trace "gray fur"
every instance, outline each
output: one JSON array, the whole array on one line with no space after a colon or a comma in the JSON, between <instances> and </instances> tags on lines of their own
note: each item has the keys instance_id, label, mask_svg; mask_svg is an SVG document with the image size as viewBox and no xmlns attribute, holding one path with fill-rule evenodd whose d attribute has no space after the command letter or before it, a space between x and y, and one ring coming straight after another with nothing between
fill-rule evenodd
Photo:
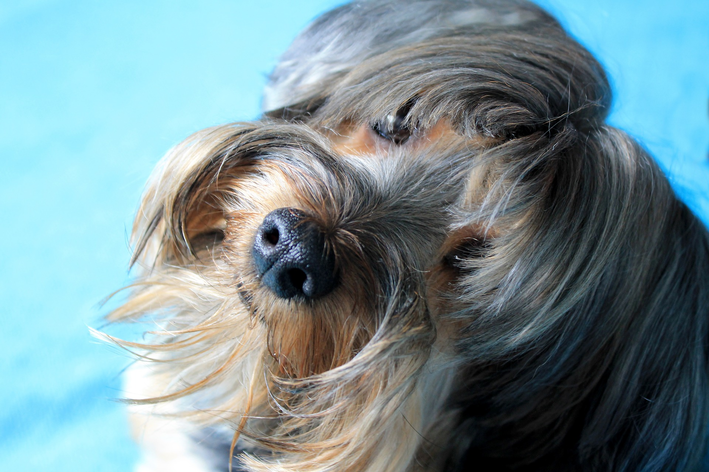
<instances>
[{"instance_id":1,"label":"gray fur","mask_svg":"<svg viewBox=\"0 0 709 472\"><path fill-rule=\"evenodd\" d=\"M322 84L329 83L366 59L395 49L438 37L474 34L494 29L504 29L538 23L554 23L553 19L533 4L522 1L498 2L491 0L468 1L462 0L416 0L408 2L393 0L385 0L376 2L352 2L325 14L299 35L277 65L265 90L262 108L266 111L274 110L305 100Z\"/></svg>"}]
</instances>

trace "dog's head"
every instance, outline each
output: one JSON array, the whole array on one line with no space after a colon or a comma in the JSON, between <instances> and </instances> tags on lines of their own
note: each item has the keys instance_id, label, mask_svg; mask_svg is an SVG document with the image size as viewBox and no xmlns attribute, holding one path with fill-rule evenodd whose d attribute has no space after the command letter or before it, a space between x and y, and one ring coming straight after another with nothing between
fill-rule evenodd
<instances>
[{"instance_id":1,"label":"dog's head","mask_svg":"<svg viewBox=\"0 0 709 472\"><path fill-rule=\"evenodd\" d=\"M265 95L262 121L217 127L194 134L167 155L151 179L134 227L135 260L145 270L129 301L113 315L120 320L153 315L161 325L144 354L162 365L153 402L164 402L206 424L225 422L259 446L261 455L244 461L255 470L405 470L415 460L433 467L466 462L466 454L507 458L509 463L533 463L564 447L566 463L643 467L653 461L674 467L689 464L701 455L706 419L706 338L708 241L706 231L674 195L652 159L627 135L603 123L610 103L610 89L600 65L544 12L526 2L414 1L355 2L326 14L298 37L274 72ZM661 440L671 453L650 452Z\"/></svg>"}]
</instances>

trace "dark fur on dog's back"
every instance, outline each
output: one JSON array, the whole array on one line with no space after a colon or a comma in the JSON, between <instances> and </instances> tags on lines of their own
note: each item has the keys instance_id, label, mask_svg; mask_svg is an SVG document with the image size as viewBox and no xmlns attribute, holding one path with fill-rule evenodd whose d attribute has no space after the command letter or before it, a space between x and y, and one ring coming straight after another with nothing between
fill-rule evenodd
<instances>
[{"instance_id":1,"label":"dark fur on dog's back","mask_svg":"<svg viewBox=\"0 0 709 472\"><path fill-rule=\"evenodd\" d=\"M164 414L190 417L200 427L234 429L247 470L618 470L637 471L698 470L706 452L708 413L709 234L675 195L655 163L631 137L605 123L612 94L601 65L542 10L525 2L419 1L353 2L321 17L295 41L272 76L264 101L268 110L262 122L215 128L194 136L169 154L147 190L135 228L136 259L148 268L128 303L113 316L120 320L160 313L165 329L142 348L163 367L150 375L144 403L167 404ZM291 207L320 229L335 262L333 292L320 299L283 299L267 288L251 258L254 237L266 214ZM375 144L362 154L350 150L359 131Z\"/></svg>"}]
</instances>

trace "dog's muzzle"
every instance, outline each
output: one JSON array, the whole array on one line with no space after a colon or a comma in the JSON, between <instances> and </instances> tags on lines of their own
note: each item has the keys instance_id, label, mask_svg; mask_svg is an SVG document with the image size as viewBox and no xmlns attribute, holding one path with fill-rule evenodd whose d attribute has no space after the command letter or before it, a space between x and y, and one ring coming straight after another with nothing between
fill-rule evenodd
<instances>
[{"instance_id":1,"label":"dog's muzzle","mask_svg":"<svg viewBox=\"0 0 709 472\"><path fill-rule=\"evenodd\" d=\"M281 208L268 213L256 233L252 254L257 271L262 283L280 298L289 299L296 297L308 300L316 299L330 293L336 284L335 263L333 254L326 249L325 238L316 223L308 219L306 214L300 210L292 208Z\"/></svg>"}]
</instances>

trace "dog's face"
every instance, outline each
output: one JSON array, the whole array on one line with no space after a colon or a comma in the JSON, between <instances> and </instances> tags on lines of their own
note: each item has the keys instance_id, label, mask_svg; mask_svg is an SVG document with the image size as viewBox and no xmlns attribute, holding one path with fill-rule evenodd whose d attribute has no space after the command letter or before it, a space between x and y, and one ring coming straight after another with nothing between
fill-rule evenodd
<instances>
[{"instance_id":1,"label":"dog's face","mask_svg":"<svg viewBox=\"0 0 709 472\"><path fill-rule=\"evenodd\" d=\"M538 464L556 453L561 468L619 458L636 465L647 459L637 451L617 452L650 433L614 423L614 417L648 411L639 399L664 395L665 361L652 360L639 346L654 346L676 359L672 339L702 337L705 327L680 299L688 294L668 282L683 270L662 244L706 248L706 232L688 233L695 220L676 199L651 159L628 136L603 124L611 95L600 65L544 13L531 5L420 1L405 9L413 16L408 28L382 29L397 3L347 5L318 21L299 38L274 73L265 101L270 110L260 122L217 127L195 134L168 154L150 182L135 227L136 260L147 270L129 301L113 315L119 319L153 315L161 326L149 345L140 345L154 361L142 392L172 415L191 415L195 424L236 430L233 446L252 452L240 460L250 470L439 470L465 467L471 453L513 464ZM661 302L680 306L681 322L663 319ZM700 449L691 441L682 460L695 460ZM687 361L678 368L689 372L702 367ZM635 376L621 388L618 377ZM703 421L707 413L698 406L694 411ZM698 393L697 383L684 387Z\"/></svg>"}]
</instances>

